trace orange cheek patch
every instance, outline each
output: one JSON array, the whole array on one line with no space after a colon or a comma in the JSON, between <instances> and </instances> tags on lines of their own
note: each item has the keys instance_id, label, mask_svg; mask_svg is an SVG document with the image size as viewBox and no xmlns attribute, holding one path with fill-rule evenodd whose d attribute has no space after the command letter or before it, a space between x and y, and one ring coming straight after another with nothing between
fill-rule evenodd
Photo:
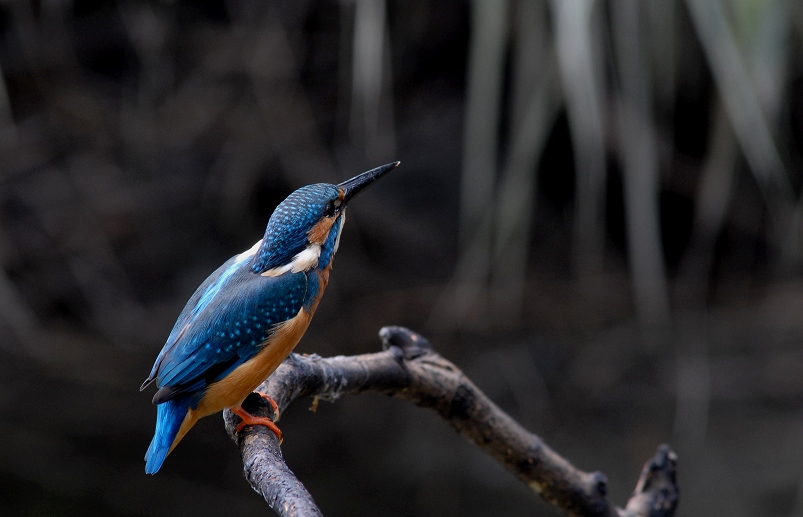
<instances>
[{"instance_id":1,"label":"orange cheek patch","mask_svg":"<svg viewBox=\"0 0 803 517\"><path fill-rule=\"evenodd\" d=\"M308 233L308 238L311 243L315 243L322 244L328 235L335 221L335 217L325 217L316 224Z\"/></svg>"}]
</instances>

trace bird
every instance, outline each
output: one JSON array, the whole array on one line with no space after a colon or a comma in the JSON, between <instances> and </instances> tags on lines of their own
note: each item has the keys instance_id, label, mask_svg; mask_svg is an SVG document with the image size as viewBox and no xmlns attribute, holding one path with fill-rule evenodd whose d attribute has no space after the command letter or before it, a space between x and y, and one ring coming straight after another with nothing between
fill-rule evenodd
<instances>
[{"instance_id":1,"label":"bird","mask_svg":"<svg viewBox=\"0 0 803 517\"><path fill-rule=\"evenodd\" d=\"M375 168L336 185L324 183L308 185L295 191L279 204L270 217L263 238L246 251L232 257L211 274L195 291L180 314L140 391L155 383L158 389L152 401L157 407L157 421L154 435L145 457L147 474L157 473L170 453L199 419L229 408L242 419L238 432L246 425L267 425L281 440L281 432L270 419L254 416L242 409L241 404L289 355L306 331L328 284L333 258L338 248L348 203L367 187L397 167L398 161Z\"/></svg>"}]
</instances>

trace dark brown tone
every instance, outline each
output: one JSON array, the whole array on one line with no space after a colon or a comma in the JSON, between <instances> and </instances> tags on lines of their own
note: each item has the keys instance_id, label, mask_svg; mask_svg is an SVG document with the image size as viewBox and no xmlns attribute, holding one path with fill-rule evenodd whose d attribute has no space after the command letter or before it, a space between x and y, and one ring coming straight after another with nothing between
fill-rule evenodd
<instances>
[{"instance_id":1,"label":"dark brown tone","mask_svg":"<svg viewBox=\"0 0 803 517\"><path fill-rule=\"evenodd\" d=\"M803 1L706 0L512 0L504 17L471 11L477 0L387 0L384 20L368 0L14 0L0 6L0 515L26 516L214 517L265 513L265 503L241 480L242 460L216 419L200 423L155 478L144 475L142 457L154 430L153 392L137 392L187 299L209 273L261 237L273 208L296 187L321 181L335 183L393 159L405 164L350 209L330 288L297 352L355 355L372 350L377 327L390 321L424 333L505 411L583 469L606 472L611 501L626 502L642 464L659 443L670 443L682 460L683 512L690 516L781 517L803 514L803 293L800 240L789 223L787 180L800 207L803 160ZM555 511L434 414L382 395L366 394L309 413L298 403L283 416L284 455L328 517L442 517L554 515ZM643 323L665 319L668 299L671 322L654 337ZM467 278L480 284L456 294L453 288ZM654 277L657 256L665 265L664 281ZM374 45L369 35L386 35L386 45ZM490 197L492 217L479 213Z\"/></svg>"}]
</instances>

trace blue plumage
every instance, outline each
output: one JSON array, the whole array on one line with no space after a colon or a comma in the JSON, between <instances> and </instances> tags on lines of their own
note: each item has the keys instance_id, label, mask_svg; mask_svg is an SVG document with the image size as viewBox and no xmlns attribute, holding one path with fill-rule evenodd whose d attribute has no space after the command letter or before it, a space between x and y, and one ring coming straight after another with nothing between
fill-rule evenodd
<instances>
[{"instance_id":1,"label":"blue plumage","mask_svg":"<svg viewBox=\"0 0 803 517\"><path fill-rule=\"evenodd\" d=\"M256 355L277 324L292 318L307 300L308 278L316 273L286 273L276 278L260 277L254 282L245 282L245 275L255 276L242 266L226 279L227 290L212 285L209 289L217 289L217 295L207 302L202 294L198 299L198 303L186 306L178 320L183 323L182 328L175 328L171 335L174 340L166 345L152 371L151 378L156 378L159 389L154 397L157 408L157 425L153 439L146 455L146 473L155 473L161 466L177 434L188 408L196 409L207 386L223 378L236 368ZM312 290L318 291L317 278L311 278Z\"/></svg>"},{"instance_id":2,"label":"blue plumage","mask_svg":"<svg viewBox=\"0 0 803 517\"><path fill-rule=\"evenodd\" d=\"M255 275L241 265L228 276L226 270L219 278L226 281L222 287L213 282L205 292L216 291L215 295L199 310L205 298L202 293L196 306L187 305L179 318L182 328L175 327L170 337L181 335L179 339L167 344L160 361L155 364L151 376L157 378L157 385L160 389L154 401L169 400L164 396L203 389L255 355L272 332L276 325L295 316L304 304L309 286L307 273L286 273L277 277L268 277ZM160 397L162 388L171 388ZM311 288L317 290L317 284Z\"/></svg>"},{"instance_id":3,"label":"blue plumage","mask_svg":"<svg viewBox=\"0 0 803 517\"><path fill-rule=\"evenodd\" d=\"M240 412L238 404L280 363L303 335L328 280L329 267L336 250L346 203L369 184L396 166L398 162L369 171L338 185L320 184L306 186L294 192L277 207L270 219L263 239L250 250L228 260L203 282L193 294L179 316L142 389L155 381L158 389L152 401L158 405L156 431L146 455L146 472L152 474L158 471L170 451L199 418L231 406Z\"/></svg>"},{"instance_id":4,"label":"blue plumage","mask_svg":"<svg viewBox=\"0 0 803 517\"><path fill-rule=\"evenodd\" d=\"M197 405L199 394L194 394L181 397L171 400L157 406L157 424L155 433L145 457L146 463L145 470L147 474L155 474L160 468L169 452L174 439L189 407L193 405Z\"/></svg>"}]
</instances>

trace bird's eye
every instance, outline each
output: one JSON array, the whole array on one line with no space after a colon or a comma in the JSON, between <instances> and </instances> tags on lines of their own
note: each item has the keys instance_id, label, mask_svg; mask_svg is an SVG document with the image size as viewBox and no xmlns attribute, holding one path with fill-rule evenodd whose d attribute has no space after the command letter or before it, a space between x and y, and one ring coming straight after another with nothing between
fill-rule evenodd
<instances>
[{"instance_id":1,"label":"bird's eye","mask_svg":"<svg viewBox=\"0 0 803 517\"><path fill-rule=\"evenodd\" d=\"M334 215L335 209L335 204L331 201L329 201L326 206L325 209L325 215L326 217L330 217Z\"/></svg>"}]
</instances>

